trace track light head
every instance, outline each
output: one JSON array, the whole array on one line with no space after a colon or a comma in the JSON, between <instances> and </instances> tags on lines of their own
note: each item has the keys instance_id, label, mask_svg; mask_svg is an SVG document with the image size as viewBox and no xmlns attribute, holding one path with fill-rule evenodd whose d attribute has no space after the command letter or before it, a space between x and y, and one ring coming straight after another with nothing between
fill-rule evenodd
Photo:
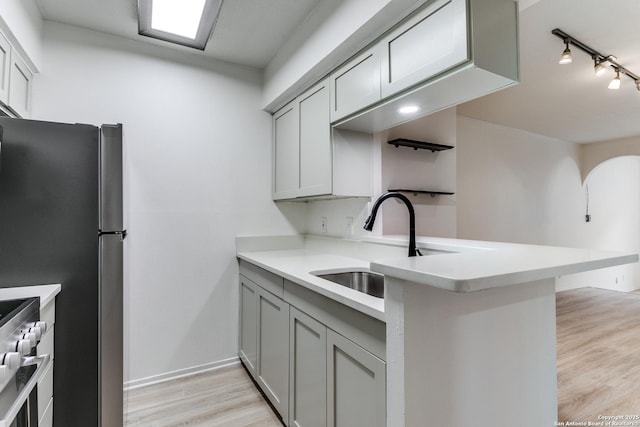
<instances>
[{"instance_id":1,"label":"track light head","mask_svg":"<svg viewBox=\"0 0 640 427\"><path fill-rule=\"evenodd\" d=\"M611 81L608 86L608 89L616 90L620 88L621 83L620 79L619 70L616 70L616 75Z\"/></svg>"},{"instance_id":2,"label":"track light head","mask_svg":"<svg viewBox=\"0 0 640 427\"><path fill-rule=\"evenodd\" d=\"M608 62L605 60L601 60L595 59L594 62L594 72L596 76L600 76L606 73L608 67L605 64Z\"/></svg>"},{"instance_id":3,"label":"track light head","mask_svg":"<svg viewBox=\"0 0 640 427\"><path fill-rule=\"evenodd\" d=\"M571 63L572 61L571 51L569 47L569 41L565 39L565 49L563 52L559 61L559 64L563 64L562 65Z\"/></svg>"},{"instance_id":4,"label":"track light head","mask_svg":"<svg viewBox=\"0 0 640 427\"><path fill-rule=\"evenodd\" d=\"M636 80L635 82L637 90L640 91L640 80Z\"/></svg>"}]
</instances>

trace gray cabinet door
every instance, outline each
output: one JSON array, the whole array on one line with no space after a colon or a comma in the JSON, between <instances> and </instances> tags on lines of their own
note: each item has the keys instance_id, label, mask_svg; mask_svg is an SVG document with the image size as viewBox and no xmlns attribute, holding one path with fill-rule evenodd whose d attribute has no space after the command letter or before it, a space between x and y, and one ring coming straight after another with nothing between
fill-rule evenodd
<instances>
[{"instance_id":1,"label":"gray cabinet door","mask_svg":"<svg viewBox=\"0 0 640 427\"><path fill-rule=\"evenodd\" d=\"M294 101L277 111L273 116L273 200L292 198L298 196L300 184L300 173L299 168L300 164L299 129L298 103Z\"/></svg>"},{"instance_id":2,"label":"gray cabinet door","mask_svg":"<svg viewBox=\"0 0 640 427\"><path fill-rule=\"evenodd\" d=\"M327 427L386 427L386 368L384 362L354 343L329 329L327 333Z\"/></svg>"},{"instance_id":3,"label":"gray cabinet door","mask_svg":"<svg viewBox=\"0 0 640 427\"><path fill-rule=\"evenodd\" d=\"M381 44L362 53L335 71L330 77L331 113L331 121L334 122L348 115L364 108L380 100L381 96L381 89L380 70L381 66L380 49Z\"/></svg>"},{"instance_id":4,"label":"gray cabinet door","mask_svg":"<svg viewBox=\"0 0 640 427\"><path fill-rule=\"evenodd\" d=\"M330 115L329 106L329 89L326 79L297 98L299 117L299 135L300 139L299 154L299 161L300 187L299 196L311 196L328 194L332 193L332 161Z\"/></svg>"},{"instance_id":5,"label":"gray cabinet door","mask_svg":"<svg viewBox=\"0 0 640 427\"><path fill-rule=\"evenodd\" d=\"M240 280L240 322L239 329L240 333L239 340L239 356L242 361L253 377L256 378L257 350L257 304L258 298L256 285L241 275Z\"/></svg>"},{"instance_id":6,"label":"gray cabinet door","mask_svg":"<svg viewBox=\"0 0 640 427\"><path fill-rule=\"evenodd\" d=\"M258 352L257 371L258 377L257 381L265 394L284 420L288 420L289 376L289 305L281 299L262 289L258 289Z\"/></svg>"},{"instance_id":7,"label":"gray cabinet door","mask_svg":"<svg viewBox=\"0 0 640 427\"><path fill-rule=\"evenodd\" d=\"M382 40L383 55L382 60L382 97L385 98L437 75L469 59L469 52L467 40L467 23L466 0L436 0L396 29Z\"/></svg>"},{"instance_id":8,"label":"gray cabinet door","mask_svg":"<svg viewBox=\"0 0 640 427\"><path fill-rule=\"evenodd\" d=\"M290 372L289 376L290 384L289 427L326 427L326 374L327 370L326 359L326 345L327 327L293 307L290 307Z\"/></svg>"}]
</instances>

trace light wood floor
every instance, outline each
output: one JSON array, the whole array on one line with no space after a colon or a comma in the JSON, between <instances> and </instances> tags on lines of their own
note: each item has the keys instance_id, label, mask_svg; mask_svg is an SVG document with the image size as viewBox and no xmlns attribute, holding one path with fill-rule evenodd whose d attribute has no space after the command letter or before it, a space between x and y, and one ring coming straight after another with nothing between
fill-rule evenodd
<instances>
[{"instance_id":1,"label":"light wood floor","mask_svg":"<svg viewBox=\"0 0 640 427\"><path fill-rule=\"evenodd\" d=\"M176 426L201 427L217 426L234 427L283 427L281 423L240 364L235 364L209 372L128 391L126 395L125 410L125 427L172 427Z\"/></svg>"},{"instance_id":2,"label":"light wood floor","mask_svg":"<svg viewBox=\"0 0 640 427\"><path fill-rule=\"evenodd\" d=\"M597 416L617 414L640 415L640 293L625 293L588 288L557 293L558 421L598 421ZM126 427L212 426L243 427L283 427L281 423L258 391L241 365L235 364L221 369L127 392Z\"/></svg>"},{"instance_id":3,"label":"light wood floor","mask_svg":"<svg viewBox=\"0 0 640 427\"><path fill-rule=\"evenodd\" d=\"M557 293L557 326L558 384L558 421L598 421L598 415L640 415L640 294L611 291L592 288L584 288ZM640 426L640 418L633 425Z\"/></svg>"}]
</instances>

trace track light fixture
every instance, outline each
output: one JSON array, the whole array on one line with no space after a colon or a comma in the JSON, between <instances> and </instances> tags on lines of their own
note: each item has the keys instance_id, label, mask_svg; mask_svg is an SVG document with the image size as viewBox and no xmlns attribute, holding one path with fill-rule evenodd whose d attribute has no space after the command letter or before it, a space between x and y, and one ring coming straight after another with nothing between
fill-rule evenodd
<instances>
[{"instance_id":1,"label":"track light fixture","mask_svg":"<svg viewBox=\"0 0 640 427\"><path fill-rule=\"evenodd\" d=\"M563 64L562 65L571 63L572 61L571 51L569 47L569 41L565 39L565 49L562 54L559 61L559 64Z\"/></svg>"},{"instance_id":2,"label":"track light fixture","mask_svg":"<svg viewBox=\"0 0 640 427\"><path fill-rule=\"evenodd\" d=\"M595 60L594 58L594 72L596 76L600 76L606 73L607 69L608 69L606 65L607 61L600 61L596 58Z\"/></svg>"},{"instance_id":3,"label":"track light fixture","mask_svg":"<svg viewBox=\"0 0 640 427\"><path fill-rule=\"evenodd\" d=\"M604 74L608 69L612 69L616 72L616 76L611 81L608 86L609 89L619 89L621 83L619 74L623 74L633 80L636 85L637 90L640 91L640 77L618 63L616 57L612 55L605 55L576 39L558 28L552 30L552 34L563 40L565 47L559 62L561 64L568 64L572 62L571 53L569 46L571 44L589 55L594 60L594 73L598 76Z\"/></svg>"}]
</instances>

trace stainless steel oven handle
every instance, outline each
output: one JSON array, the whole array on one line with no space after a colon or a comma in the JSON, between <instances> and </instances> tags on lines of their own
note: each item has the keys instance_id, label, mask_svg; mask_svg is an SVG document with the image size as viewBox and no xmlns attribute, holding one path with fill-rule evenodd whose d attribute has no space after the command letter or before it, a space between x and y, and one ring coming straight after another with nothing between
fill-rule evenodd
<instances>
[{"instance_id":1,"label":"stainless steel oven handle","mask_svg":"<svg viewBox=\"0 0 640 427\"><path fill-rule=\"evenodd\" d=\"M50 355L48 354L38 356L32 356L23 358L22 366L26 366L30 365L39 364L39 366L19 394L6 414L4 419L0 420L0 427L9 427L16 417L27 400L31 392L47 370L50 362Z\"/></svg>"}]
</instances>

